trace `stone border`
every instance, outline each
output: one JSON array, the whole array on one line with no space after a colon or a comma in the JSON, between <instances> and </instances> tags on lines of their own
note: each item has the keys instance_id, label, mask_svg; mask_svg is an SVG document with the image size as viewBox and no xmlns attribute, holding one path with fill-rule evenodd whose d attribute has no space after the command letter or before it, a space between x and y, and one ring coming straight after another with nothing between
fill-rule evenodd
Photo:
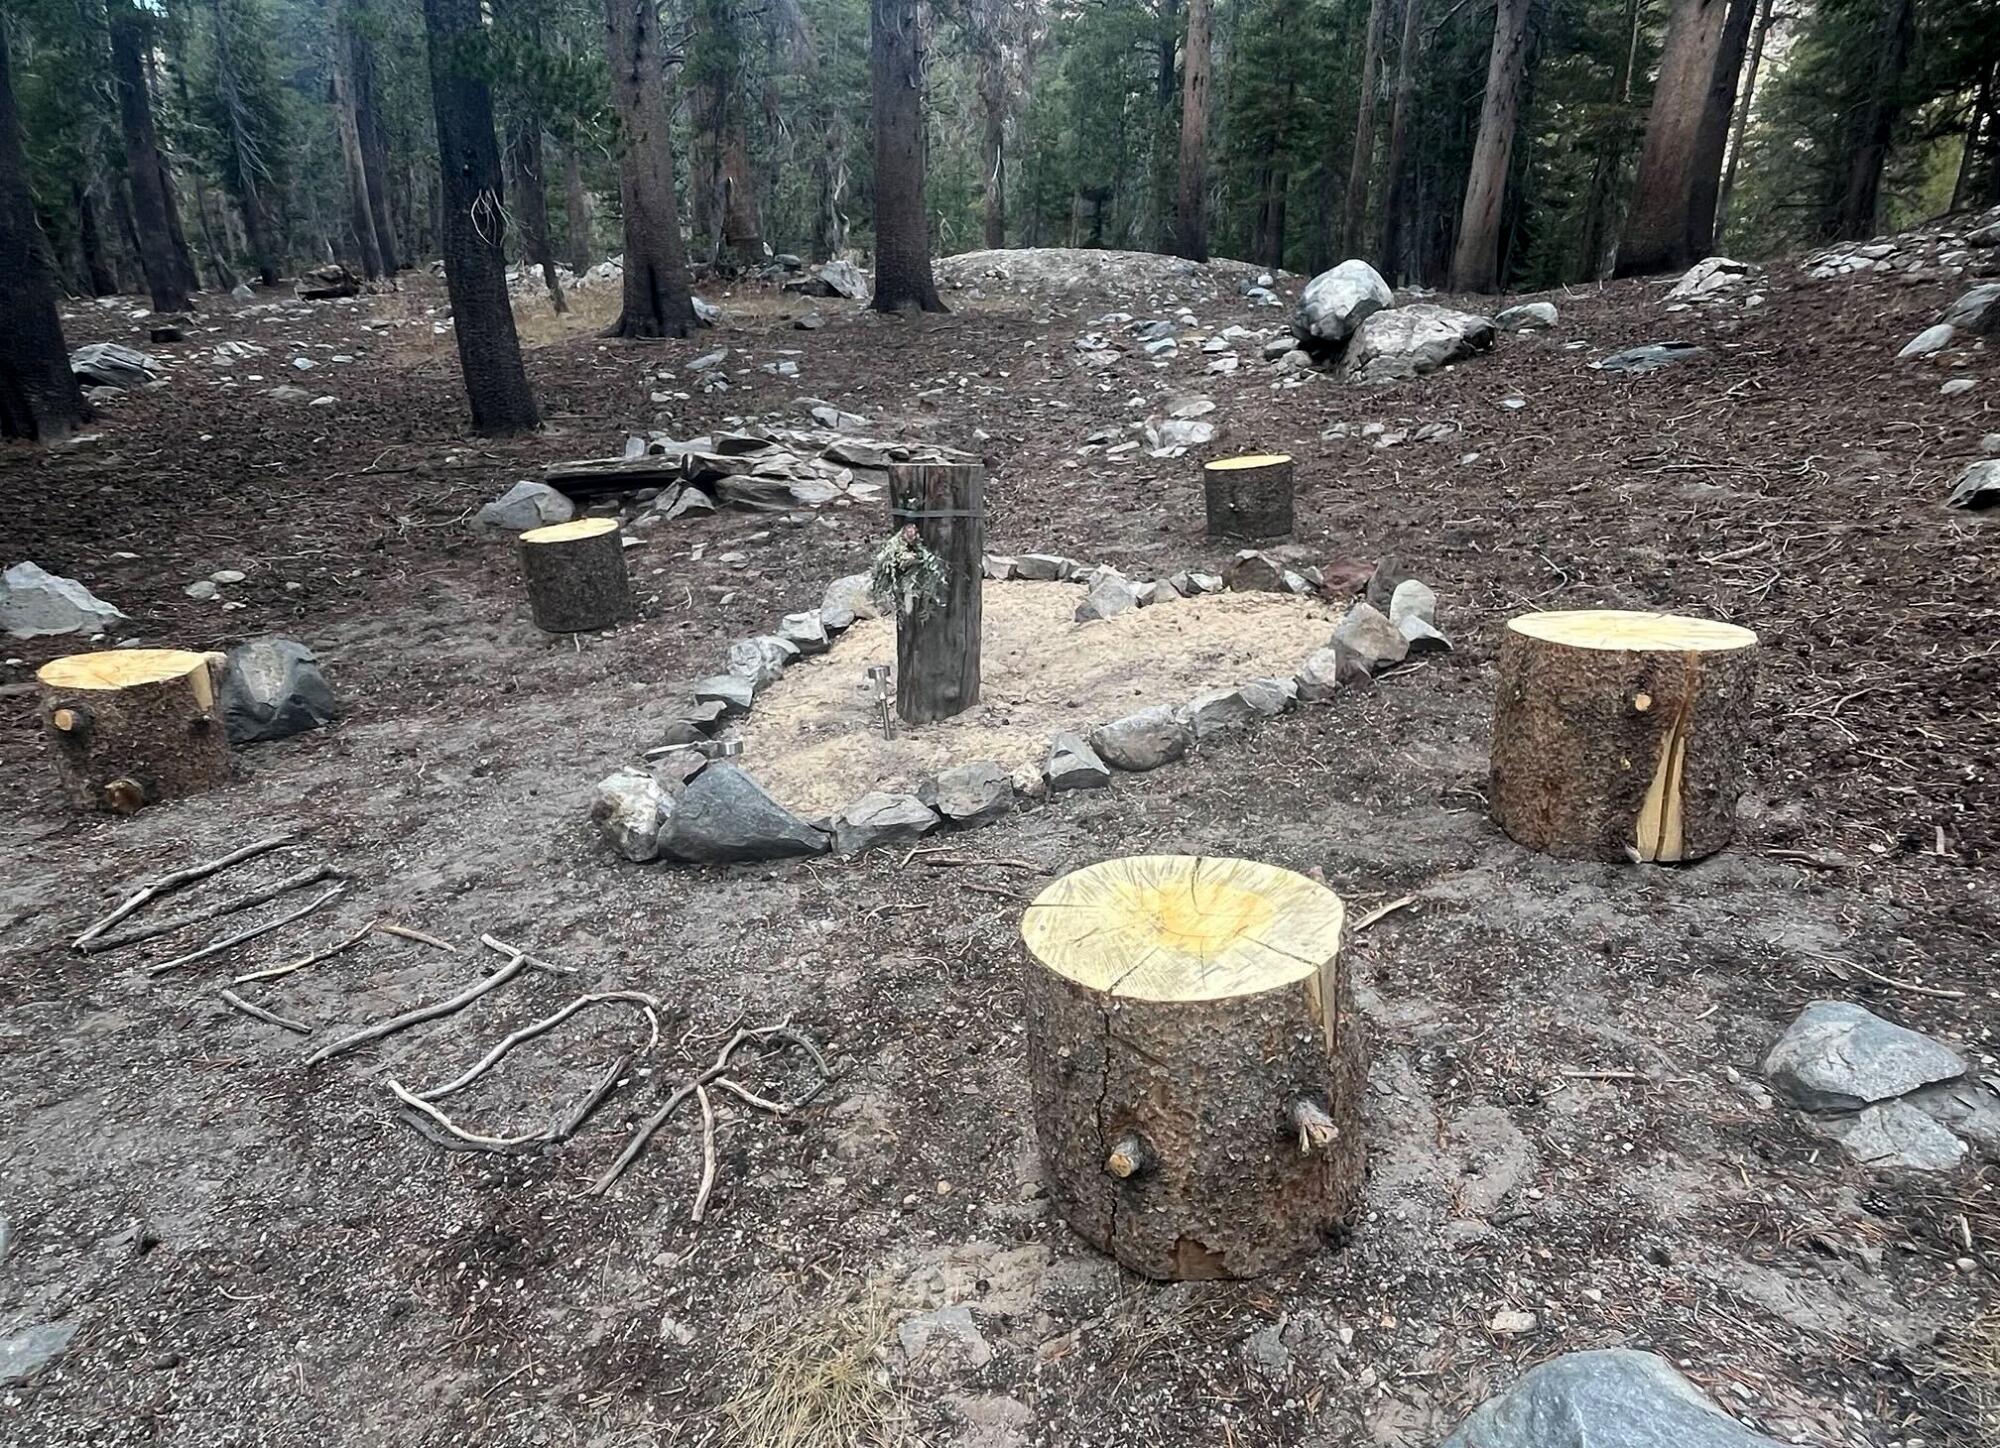
<instances>
[{"instance_id":1,"label":"stone border","mask_svg":"<svg viewBox=\"0 0 2000 1448\"><path fill-rule=\"evenodd\" d=\"M1379 564L1368 591L1391 593L1387 615L1362 599L1354 602L1326 645L1310 654L1291 678L1260 678L1202 692L1181 705L1159 704L1086 731L1054 733L1043 768L1011 773L992 760L950 766L909 793L873 789L824 819L806 821L777 802L710 737L723 726L750 714L757 696L798 660L827 652L835 638L860 619L880 617L862 573L830 582L819 609L785 615L772 632L736 640L728 649L726 672L697 679L687 687L692 701L668 727L662 743L644 753L650 769L628 766L601 782L590 813L620 854L637 862L732 863L831 853L845 854L996 823L1025 799L1041 800L1053 792L1106 787L1116 772L1142 773L1182 758L1193 744L1284 712L1300 702L1325 702L1341 684L1361 681L1415 653L1450 650L1434 626L1435 594L1417 579L1401 579L1391 589ZM1260 549L1243 549L1219 574L1190 570L1136 583L1108 564L1088 564L1057 554L983 555L985 579L1085 585L1076 621L1106 619L1170 599L1228 591L1323 595L1326 583L1317 568L1292 568Z\"/></svg>"}]
</instances>

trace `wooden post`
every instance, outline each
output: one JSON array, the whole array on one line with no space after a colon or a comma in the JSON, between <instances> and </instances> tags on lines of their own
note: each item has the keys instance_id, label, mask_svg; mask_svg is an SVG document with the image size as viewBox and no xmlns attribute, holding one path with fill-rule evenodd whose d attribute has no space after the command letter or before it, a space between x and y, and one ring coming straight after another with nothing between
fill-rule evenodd
<instances>
[{"instance_id":1,"label":"wooden post","mask_svg":"<svg viewBox=\"0 0 2000 1448\"><path fill-rule=\"evenodd\" d=\"M1214 460L1204 466L1204 485L1208 536L1255 539L1290 535L1294 525L1294 463L1289 455L1251 455Z\"/></svg>"},{"instance_id":2,"label":"wooden post","mask_svg":"<svg viewBox=\"0 0 2000 1448\"><path fill-rule=\"evenodd\" d=\"M42 718L66 795L76 807L129 814L149 803L191 795L225 781L231 768L228 740L216 709L215 672L223 656L172 650L133 649L98 652L55 659L37 671Z\"/></svg>"},{"instance_id":3,"label":"wooden post","mask_svg":"<svg viewBox=\"0 0 2000 1448\"><path fill-rule=\"evenodd\" d=\"M1558 857L1665 863L1697 859L1723 847L1732 837L1755 689L1756 633L1712 620L1631 611L1587 610L1524 615L1510 621L1502 637L1491 756L1491 806L1495 822L1518 843Z\"/></svg>"},{"instance_id":4,"label":"wooden post","mask_svg":"<svg viewBox=\"0 0 2000 1448\"><path fill-rule=\"evenodd\" d=\"M529 530L520 535L521 565L534 623L546 632L565 633L606 629L629 618L634 609L618 523L611 518L585 518Z\"/></svg>"},{"instance_id":5,"label":"wooden post","mask_svg":"<svg viewBox=\"0 0 2000 1448\"><path fill-rule=\"evenodd\" d=\"M1108 860L1055 881L1025 912L1027 1045L1036 1130L1045 1176L1072 1229L1126 1266L1154 1278L1247 1277L1277 1268L1320 1250L1326 1233L1351 1220L1358 1208L1366 1159L1360 1119L1366 1053L1347 978L1337 962L1344 910L1337 896L1303 875L1243 860L1155 856Z\"/></svg>"},{"instance_id":6,"label":"wooden post","mask_svg":"<svg viewBox=\"0 0 2000 1448\"><path fill-rule=\"evenodd\" d=\"M944 564L942 597L897 618L897 706L899 717L911 724L927 723L961 714L979 701L982 614L983 468L980 464L894 464L889 468L892 520L897 529L914 524L922 541Z\"/></svg>"}]
</instances>

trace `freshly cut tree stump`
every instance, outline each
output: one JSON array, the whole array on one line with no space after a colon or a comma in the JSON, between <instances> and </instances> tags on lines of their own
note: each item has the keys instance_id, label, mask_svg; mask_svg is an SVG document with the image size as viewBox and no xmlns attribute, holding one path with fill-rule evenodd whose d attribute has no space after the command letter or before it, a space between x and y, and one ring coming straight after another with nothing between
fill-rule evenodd
<instances>
[{"instance_id":1,"label":"freshly cut tree stump","mask_svg":"<svg viewBox=\"0 0 2000 1448\"><path fill-rule=\"evenodd\" d=\"M519 536L522 571L535 625L550 633L567 633L606 629L630 618L634 608L618 523L611 518L584 518L525 531Z\"/></svg>"},{"instance_id":2,"label":"freshly cut tree stump","mask_svg":"<svg viewBox=\"0 0 2000 1448\"><path fill-rule=\"evenodd\" d=\"M944 567L942 596L897 618L896 704L899 716L910 724L928 723L958 715L977 703L980 696L983 554L983 468L980 464L893 464L889 467L892 521L896 529L914 525L924 545L939 557Z\"/></svg>"},{"instance_id":3,"label":"freshly cut tree stump","mask_svg":"<svg viewBox=\"0 0 2000 1448\"><path fill-rule=\"evenodd\" d=\"M66 795L78 807L130 814L144 805L198 793L227 780L231 759L226 732L217 713L215 673L223 656L175 650L131 649L75 655L54 660L37 671L42 716Z\"/></svg>"},{"instance_id":4,"label":"freshly cut tree stump","mask_svg":"<svg viewBox=\"0 0 2000 1448\"><path fill-rule=\"evenodd\" d=\"M1706 619L1631 611L1586 610L1531 614L1511 619L1503 636L1491 756L1491 808L1499 826L1520 844L1557 857L1666 862L1695 860L1722 848L1732 837L1754 695L1757 635L1749 629Z\"/></svg>"},{"instance_id":5,"label":"freshly cut tree stump","mask_svg":"<svg viewBox=\"0 0 2000 1448\"><path fill-rule=\"evenodd\" d=\"M1204 485L1208 536L1259 539L1291 534L1294 524L1294 463L1289 454L1239 456L1211 461L1204 466Z\"/></svg>"},{"instance_id":6,"label":"freshly cut tree stump","mask_svg":"<svg viewBox=\"0 0 2000 1448\"><path fill-rule=\"evenodd\" d=\"M1081 1236L1135 1271L1160 1279L1251 1277L1310 1255L1358 1210L1365 1160L1360 1114L1366 1052L1348 981L1337 960L1344 912L1339 897L1303 875L1234 859L1150 856L1107 861L1056 880L1024 913L1028 1055L1036 1130L1045 1174L1068 1222Z\"/></svg>"}]
</instances>

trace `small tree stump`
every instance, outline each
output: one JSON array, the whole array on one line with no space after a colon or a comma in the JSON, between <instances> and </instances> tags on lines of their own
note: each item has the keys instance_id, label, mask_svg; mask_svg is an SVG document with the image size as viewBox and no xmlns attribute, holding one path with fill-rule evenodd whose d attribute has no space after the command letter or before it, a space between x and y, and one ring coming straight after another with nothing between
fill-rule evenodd
<instances>
[{"instance_id":1,"label":"small tree stump","mask_svg":"<svg viewBox=\"0 0 2000 1448\"><path fill-rule=\"evenodd\" d=\"M976 704L980 698L983 550L983 466L976 464L893 464L889 467L892 520L897 529L914 524L923 543L940 558L944 567L943 596L897 618L896 704L901 719L917 725L955 716Z\"/></svg>"},{"instance_id":2,"label":"small tree stump","mask_svg":"<svg viewBox=\"0 0 2000 1448\"><path fill-rule=\"evenodd\" d=\"M1290 535L1294 526L1294 463L1290 455L1250 455L1214 460L1204 466L1204 485L1208 536L1256 539Z\"/></svg>"},{"instance_id":3,"label":"small tree stump","mask_svg":"<svg viewBox=\"0 0 2000 1448\"><path fill-rule=\"evenodd\" d=\"M217 712L215 672L223 657L176 650L131 649L91 653L55 659L37 671L42 717L65 794L76 807L130 814L146 804L199 793L228 779L231 760L227 737Z\"/></svg>"},{"instance_id":4,"label":"small tree stump","mask_svg":"<svg viewBox=\"0 0 2000 1448\"><path fill-rule=\"evenodd\" d=\"M1299 874L1243 860L1156 856L1109 860L1057 880L1025 911L1027 1043L1035 1122L1044 1173L1071 1228L1133 1270L1160 1279L1248 1277L1319 1251L1326 1233L1350 1221L1359 1203L1365 1159L1360 1117L1366 1054L1347 979L1337 960L1344 911L1338 896Z\"/></svg>"},{"instance_id":5,"label":"small tree stump","mask_svg":"<svg viewBox=\"0 0 2000 1448\"><path fill-rule=\"evenodd\" d=\"M1751 630L1711 620L1631 611L1589 610L1524 615L1510 621L1502 638L1491 757L1491 806L1494 819L1510 837L1531 848L1557 857L1668 862L1695 860L1726 846L1733 833L1754 693L1757 636Z\"/></svg>"},{"instance_id":6,"label":"small tree stump","mask_svg":"<svg viewBox=\"0 0 2000 1448\"><path fill-rule=\"evenodd\" d=\"M520 537L521 565L533 619L538 627L553 634L607 629L629 618L634 608L618 523L611 518L584 518L525 531Z\"/></svg>"}]
</instances>

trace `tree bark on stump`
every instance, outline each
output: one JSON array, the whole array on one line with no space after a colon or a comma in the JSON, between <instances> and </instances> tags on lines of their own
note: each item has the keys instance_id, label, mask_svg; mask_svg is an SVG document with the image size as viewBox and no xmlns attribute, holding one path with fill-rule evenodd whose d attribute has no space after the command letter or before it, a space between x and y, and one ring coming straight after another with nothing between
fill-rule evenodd
<instances>
[{"instance_id":1,"label":"tree bark on stump","mask_svg":"<svg viewBox=\"0 0 2000 1448\"><path fill-rule=\"evenodd\" d=\"M983 467L977 464L897 464L890 467L892 521L897 528L914 525L923 544L939 557L944 565L943 596L897 618L897 710L906 723L923 724L958 715L978 702L980 692L983 550Z\"/></svg>"},{"instance_id":2,"label":"tree bark on stump","mask_svg":"<svg viewBox=\"0 0 2000 1448\"><path fill-rule=\"evenodd\" d=\"M1216 460L1205 465L1203 474L1208 537L1257 539L1290 535L1294 526L1294 461L1288 454L1242 456Z\"/></svg>"},{"instance_id":3,"label":"tree bark on stump","mask_svg":"<svg viewBox=\"0 0 2000 1448\"><path fill-rule=\"evenodd\" d=\"M586 518L526 531L519 537L523 577L535 624L548 633L565 633L602 630L630 618L633 605L621 536L615 519Z\"/></svg>"},{"instance_id":4,"label":"tree bark on stump","mask_svg":"<svg viewBox=\"0 0 2000 1448\"><path fill-rule=\"evenodd\" d=\"M1502 638L1491 757L1491 806L1496 823L1518 843L1556 857L1663 863L1695 860L1722 848L1731 840L1754 698L1757 636L1750 630L1710 620L1628 611L1588 610L1525 615L1511 620Z\"/></svg>"},{"instance_id":5,"label":"tree bark on stump","mask_svg":"<svg viewBox=\"0 0 2000 1448\"><path fill-rule=\"evenodd\" d=\"M229 743L216 707L214 668L222 657L184 651L135 649L98 652L57 659L39 669L40 713L65 794L76 807L130 814L146 804L195 794L225 781L230 771Z\"/></svg>"},{"instance_id":6,"label":"tree bark on stump","mask_svg":"<svg viewBox=\"0 0 2000 1448\"><path fill-rule=\"evenodd\" d=\"M1057 880L1026 910L1021 931L1029 953L1024 985L1033 1110L1042 1164L1055 1199L1074 1231L1130 1269L1161 1279L1249 1277L1279 1268L1319 1251L1327 1234L1351 1222L1359 1207L1366 1157L1360 1117L1367 1057L1347 978L1337 960L1344 913L1339 897L1302 875L1245 860L1153 856L1106 861Z\"/></svg>"}]
</instances>

